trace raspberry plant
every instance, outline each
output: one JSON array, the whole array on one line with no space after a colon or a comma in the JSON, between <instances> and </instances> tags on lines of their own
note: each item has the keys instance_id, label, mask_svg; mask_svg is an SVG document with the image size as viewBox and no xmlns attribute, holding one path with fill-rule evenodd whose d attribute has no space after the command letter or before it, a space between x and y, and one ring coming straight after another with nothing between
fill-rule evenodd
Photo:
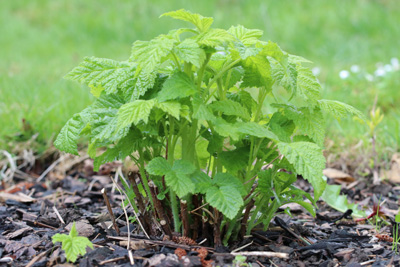
<instances>
[{"instance_id":1,"label":"raspberry plant","mask_svg":"<svg viewBox=\"0 0 400 267\"><path fill-rule=\"evenodd\" d=\"M88 153L94 160L95 170L104 163L129 157L139 166L139 179L130 179L132 188L130 196L134 196L144 224L152 217L161 222L165 233L169 235L173 231L195 238L213 234L214 245L220 245L249 233L255 226L260 224L267 228L278 208L287 203L298 203L315 215L314 205L325 189L322 171L326 163L322 151L325 132L324 113L329 113L339 119L348 115L363 116L358 110L344 103L322 99L320 95L321 86L308 67L309 60L285 52L275 43L261 41L262 31L237 25L225 30L211 27L214 19L182 10L178 10L161 15L192 23L196 28L183 28L172 30L149 41L135 41L129 59L125 61L88 57L65 77L89 86L96 99L93 104L71 118L62 129L55 142L56 147L69 153L78 154L77 143L80 137L87 136L89 143ZM314 197L292 185L299 174L311 183L314 189Z\"/></svg>"}]
</instances>

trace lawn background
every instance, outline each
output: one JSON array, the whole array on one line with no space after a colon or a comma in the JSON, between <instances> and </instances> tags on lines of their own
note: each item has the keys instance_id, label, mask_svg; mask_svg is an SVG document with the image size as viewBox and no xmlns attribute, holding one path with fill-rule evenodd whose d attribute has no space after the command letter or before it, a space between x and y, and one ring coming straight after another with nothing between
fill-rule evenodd
<instances>
[{"instance_id":1,"label":"lawn background","mask_svg":"<svg viewBox=\"0 0 400 267\"><path fill-rule=\"evenodd\" d=\"M394 62L393 58L400 58L400 5L398 0L297 0L261 1L219 0L186 1L180 0L159 1L59 0L22 0L14 1L0 0L0 147L6 147L16 139L15 133L24 133L23 118L32 127L22 139L31 133L39 133L38 140L45 149L71 115L81 110L92 100L88 89L73 82L63 80L62 77L86 56L104 57L121 60L129 58L131 44L136 40L148 40L175 27L187 27L187 24L168 18L158 18L162 13L182 8L213 17L215 27L228 28L232 25L241 24L248 28L257 28L265 31L262 39L275 41L287 52L302 56L314 62L313 69L320 72L318 77L323 85L323 94L325 98L340 100L354 105L368 116L377 95L377 106L383 110L385 117L377 132L379 153L385 157L398 149L400 142L400 113L397 102L400 98L400 71L385 72L383 76L377 77L374 72ZM336 148L342 149L363 140L364 147L369 147L368 127L355 122L351 118L339 124L332 120L327 127L329 139L333 140ZM361 71L357 73L350 72L350 77L341 80L338 72L349 69L354 65L358 65ZM370 73L369 80L364 77Z\"/></svg>"}]
</instances>

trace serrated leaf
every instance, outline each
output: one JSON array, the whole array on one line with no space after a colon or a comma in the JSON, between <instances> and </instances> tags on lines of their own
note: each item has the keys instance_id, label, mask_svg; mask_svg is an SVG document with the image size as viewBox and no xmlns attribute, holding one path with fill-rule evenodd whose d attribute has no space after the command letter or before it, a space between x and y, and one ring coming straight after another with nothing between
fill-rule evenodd
<instances>
[{"instance_id":1,"label":"serrated leaf","mask_svg":"<svg viewBox=\"0 0 400 267\"><path fill-rule=\"evenodd\" d=\"M198 35L197 39L197 43L200 45L204 46L213 47L219 46L225 43L225 42L229 42L234 41L234 38L232 34L223 29L211 29L207 31Z\"/></svg>"},{"instance_id":2,"label":"serrated leaf","mask_svg":"<svg viewBox=\"0 0 400 267\"><path fill-rule=\"evenodd\" d=\"M90 126L90 134L91 142L96 142L96 140L103 141L107 140L114 141L118 140L127 134L128 128L124 128L117 131L117 124L118 120L117 116L118 110L124 103L124 101L119 95L111 94L102 94L91 106L90 114L90 118L86 119Z\"/></svg>"},{"instance_id":3,"label":"serrated leaf","mask_svg":"<svg viewBox=\"0 0 400 267\"><path fill-rule=\"evenodd\" d=\"M156 106L168 114L178 119L178 121L180 117L181 105L179 102L173 101L165 101L167 102L156 103Z\"/></svg>"},{"instance_id":4,"label":"serrated leaf","mask_svg":"<svg viewBox=\"0 0 400 267\"><path fill-rule=\"evenodd\" d=\"M130 97L130 102L131 102L140 98L139 97L143 95L151 88L155 85L156 81L156 76L157 78L156 72L146 72L143 69L137 77L135 82L133 86L133 90Z\"/></svg>"},{"instance_id":5,"label":"serrated leaf","mask_svg":"<svg viewBox=\"0 0 400 267\"><path fill-rule=\"evenodd\" d=\"M242 26L243 25L239 25L237 26L233 26L227 30L230 33L239 40L246 46L256 44L262 36L263 35L263 31L258 29L248 29Z\"/></svg>"},{"instance_id":6,"label":"serrated leaf","mask_svg":"<svg viewBox=\"0 0 400 267\"><path fill-rule=\"evenodd\" d=\"M122 160L133 153L138 148L137 143L139 142L144 145L143 137L137 132L131 130L127 135L120 139L114 147L108 149L100 155L94 158L94 164L93 162L94 168L93 166L94 171L98 171L100 166L108 162L112 162L118 160Z\"/></svg>"},{"instance_id":7,"label":"serrated leaf","mask_svg":"<svg viewBox=\"0 0 400 267\"><path fill-rule=\"evenodd\" d=\"M67 122L61 130L57 137L57 138L54 143L54 146L58 149L75 155L79 155L78 153L77 144L77 140L79 139L81 131L84 127L85 125L82 120L80 114L78 114L80 113L76 114L70 119Z\"/></svg>"},{"instance_id":8,"label":"serrated leaf","mask_svg":"<svg viewBox=\"0 0 400 267\"><path fill-rule=\"evenodd\" d=\"M260 54L264 56L271 57L278 61L278 62L284 66L285 66L288 59L288 57L287 53L283 52L279 46L276 43L269 41L267 44L262 46L262 50Z\"/></svg>"},{"instance_id":9,"label":"serrated leaf","mask_svg":"<svg viewBox=\"0 0 400 267\"><path fill-rule=\"evenodd\" d=\"M136 101L125 104L119 109L118 114L118 123L117 130L130 126L133 122L135 125L142 121L146 124L148 121L149 116L155 104L155 100L136 100Z\"/></svg>"},{"instance_id":10,"label":"serrated leaf","mask_svg":"<svg viewBox=\"0 0 400 267\"><path fill-rule=\"evenodd\" d=\"M160 35L150 41L136 41L133 45L132 50L132 54L130 60L137 62L142 69L147 73L150 73L154 71L165 56L166 56L170 53L174 46L177 41L173 37L166 35Z\"/></svg>"},{"instance_id":11,"label":"serrated leaf","mask_svg":"<svg viewBox=\"0 0 400 267\"><path fill-rule=\"evenodd\" d=\"M294 167L297 173L300 174L312 184L314 189L314 198L317 200L322 194L326 186L326 182L324 181L322 172L325 167L325 159L322 152L322 149L316 144L308 142L284 143L277 143L279 150Z\"/></svg>"},{"instance_id":12,"label":"serrated leaf","mask_svg":"<svg viewBox=\"0 0 400 267\"><path fill-rule=\"evenodd\" d=\"M207 174L200 170L196 170L191 176L192 182L194 183L195 187L195 193L198 193L205 194L206 192L213 184L211 179Z\"/></svg>"},{"instance_id":13,"label":"serrated leaf","mask_svg":"<svg viewBox=\"0 0 400 267\"><path fill-rule=\"evenodd\" d=\"M316 78L310 69L299 65L297 65L297 93L305 99L311 102L315 102L320 99L320 96L321 86Z\"/></svg>"},{"instance_id":14,"label":"serrated leaf","mask_svg":"<svg viewBox=\"0 0 400 267\"><path fill-rule=\"evenodd\" d=\"M174 99L183 98L196 94L197 90L192 80L183 72L176 72L169 78L165 81L162 88L157 97L158 101L161 102Z\"/></svg>"},{"instance_id":15,"label":"serrated leaf","mask_svg":"<svg viewBox=\"0 0 400 267\"><path fill-rule=\"evenodd\" d=\"M235 173L238 171L246 168L248 163L249 157L249 150L247 147L243 147L230 151L223 151L218 154L218 157L224 167L230 172Z\"/></svg>"},{"instance_id":16,"label":"serrated leaf","mask_svg":"<svg viewBox=\"0 0 400 267\"><path fill-rule=\"evenodd\" d=\"M190 176L196 169L191 163L183 160L175 161L171 171L165 174L165 179L166 185L172 189L177 195L177 196L181 198L185 196L190 193L195 193L195 185L192 180Z\"/></svg>"},{"instance_id":17,"label":"serrated leaf","mask_svg":"<svg viewBox=\"0 0 400 267\"><path fill-rule=\"evenodd\" d=\"M233 219L239 211L242 205L243 205L243 201L239 191L235 187L231 185L225 185L220 187L213 186L208 189L206 193L206 201L212 206L216 208L226 216L230 219Z\"/></svg>"},{"instance_id":18,"label":"serrated leaf","mask_svg":"<svg viewBox=\"0 0 400 267\"><path fill-rule=\"evenodd\" d=\"M172 18L181 20L189 22L196 26L200 32L203 32L208 30L212 24L213 22L213 18L209 17L204 17L198 14L182 9L179 10L165 13L160 16L160 17L167 16Z\"/></svg>"},{"instance_id":19,"label":"serrated leaf","mask_svg":"<svg viewBox=\"0 0 400 267\"><path fill-rule=\"evenodd\" d=\"M214 128L216 132L220 135L224 137L230 137L234 140L238 140L239 138L239 134L237 125L230 123L221 118L215 118L214 123Z\"/></svg>"},{"instance_id":20,"label":"serrated leaf","mask_svg":"<svg viewBox=\"0 0 400 267\"><path fill-rule=\"evenodd\" d=\"M156 157L150 161L146 167L147 172L148 172L153 175L161 176L164 175L172 170L171 166L169 164L165 158L160 157Z\"/></svg>"},{"instance_id":21,"label":"serrated leaf","mask_svg":"<svg viewBox=\"0 0 400 267\"><path fill-rule=\"evenodd\" d=\"M235 94L228 94L228 98L241 103L248 111L251 114L253 110L257 105L257 103L253 98L249 92L242 90Z\"/></svg>"},{"instance_id":22,"label":"serrated leaf","mask_svg":"<svg viewBox=\"0 0 400 267\"><path fill-rule=\"evenodd\" d=\"M89 84L90 90L90 92L94 97L99 98L103 91L104 91L104 87L100 85L98 85L96 86L91 84L90 86Z\"/></svg>"},{"instance_id":23,"label":"serrated leaf","mask_svg":"<svg viewBox=\"0 0 400 267\"><path fill-rule=\"evenodd\" d=\"M109 59L100 58L92 57L85 57L83 61L63 78L76 81L89 86L102 86L107 93L113 93L117 91L117 88L123 87L127 84L134 79L134 73L136 65L132 63L126 62L122 62Z\"/></svg>"},{"instance_id":24,"label":"serrated leaf","mask_svg":"<svg viewBox=\"0 0 400 267\"><path fill-rule=\"evenodd\" d=\"M255 122L240 122L235 124L238 129L238 133L239 132L243 134L254 136L261 138L267 138L275 140L279 140L279 138L272 132L266 127L259 124Z\"/></svg>"},{"instance_id":25,"label":"serrated leaf","mask_svg":"<svg viewBox=\"0 0 400 267\"><path fill-rule=\"evenodd\" d=\"M75 222L74 222L70 231L69 235L61 234L55 234L52 238L53 243L54 245L57 241L62 243L62 248L65 252L67 260L72 262L74 263L79 255L84 256L86 253L86 247L89 247L93 249L93 245L87 237L78 236L77 230L76 229Z\"/></svg>"},{"instance_id":26,"label":"serrated leaf","mask_svg":"<svg viewBox=\"0 0 400 267\"><path fill-rule=\"evenodd\" d=\"M250 120L250 116L246 108L243 107L240 103L227 99L223 100L213 102L209 105L214 112L221 112L226 115L231 115L240 117L246 120Z\"/></svg>"},{"instance_id":27,"label":"serrated leaf","mask_svg":"<svg viewBox=\"0 0 400 267\"><path fill-rule=\"evenodd\" d=\"M216 120L216 118L212 112L209 106L204 104L200 98L198 97L194 97L192 102L193 106L193 118L200 120L212 121L210 122L212 122Z\"/></svg>"},{"instance_id":28,"label":"serrated leaf","mask_svg":"<svg viewBox=\"0 0 400 267\"><path fill-rule=\"evenodd\" d=\"M315 141L318 145L323 146L325 135L325 120L321 111L318 107L312 110L306 107L302 108L298 108L292 105L285 105L281 104L272 106L279 107L283 107L283 112L285 116L293 121L298 128L300 132L307 135Z\"/></svg>"},{"instance_id":29,"label":"serrated leaf","mask_svg":"<svg viewBox=\"0 0 400 267\"><path fill-rule=\"evenodd\" d=\"M245 72L241 86L242 88L251 87L261 87L265 86L265 87L269 88L272 83L271 68L267 57L260 55L252 56L245 59L247 60L243 60L242 65L245 71Z\"/></svg>"},{"instance_id":30,"label":"serrated leaf","mask_svg":"<svg viewBox=\"0 0 400 267\"><path fill-rule=\"evenodd\" d=\"M287 91L292 93L292 96L295 96L297 92L297 70L296 65L290 62L285 66L284 66L276 60L274 59L270 59L271 67L271 73L273 78L276 82L276 84L281 86L287 90Z\"/></svg>"},{"instance_id":31,"label":"serrated leaf","mask_svg":"<svg viewBox=\"0 0 400 267\"><path fill-rule=\"evenodd\" d=\"M173 51L177 57L186 62L192 63L192 64L198 68L200 68L206 58L206 55L203 49L202 50L194 39L185 39L185 40L175 47Z\"/></svg>"},{"instance_id":32,"label":"serrated leaf","mask_svg":"<svg viewBox=\"0 0 400 267\"><path fill-rule=\"evenodd\" d=\"M246 195L246 191L241 181L236 177L228 173L220 173L222 172L218 173L213 177L212 182L216 185L220 187L227 185L231 186L238 190L242 196Z\"/></svg>"},{"instance_id":33,"label":"serrated leaf","mask_svg":"<svg viewBox=\"0 0 400 267\"><path fill-rule=\"evenodd\" d=\"M290 142L291 135L292 135L296 127L292 120L289 119L279 112L275 112L271 118L268 125L269 125L269 129L277 136L278 136L279 140L285 142Z\"/></svg>"},{"instance_id":34,"label":"serrated leaf","mask_svg":"<svg viewBox=\"0 0 400 267\"><path fill-rule=\"evenodd\" d=\"M347 104L338 101L322 99L318 101L319 107L326 113L333 115L336 119L340 121L341 118L345 118L349 115L353 115L365 121L367 121L365 117L360 111L353 107Z\"/></svg>"},{"instance_id":35,"label":"serrated leaf","mask_svg":"<svg viewBox=\"0 0 400 267\"><path fill-rule=\"evenodd\" d=\"M235 42L235 49L232 49L231 52L233 56L235 59L240 57L240 58L244 60L248 58L248 57L255 56L261 52L262 48L254 47L248 47L243 44L244 43L239 42Z\"/></svg>"}]
</instances>

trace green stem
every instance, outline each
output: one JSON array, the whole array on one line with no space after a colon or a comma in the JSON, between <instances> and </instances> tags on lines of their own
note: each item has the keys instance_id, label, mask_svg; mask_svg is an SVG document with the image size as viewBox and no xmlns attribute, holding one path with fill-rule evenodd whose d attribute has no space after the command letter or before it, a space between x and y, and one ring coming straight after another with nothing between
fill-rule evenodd
<instances>
[{"instance_id":1,"label":"green stem","mask_svg":"<svg viewBox=\"0 0 400 267\"><path fill-rule=\"evenodd\" d=\"M214 77L210 82L207 88L208 91L211 87L216 81L218 79L227 71L237 64L242 60L240 59L238 59L234 61L229 64L225 67L216 75Z\"/></svg>"},{"instance_id":2,"label":"green stem","mask_svg":"<svg viewBox=\"0 0 400 267\"><path fill-rule=\"evenodd\" d=\"M144 187L148 198L150 201L152 209L153 207L154 209L154 204L151 196L151 192L148 184L149 184L144 167L145 161L144 163L143 152L142 150L139 150L139 172L141 176L143 184Z\"/></svg>"},{"instance_id":3,"label":"green stem","mask_svg":"<svg viewBox=\"0 0 400 267\"><path fill-rule=\"evenodd\" d=\"M172 189L171 191L170 189L169 194L171 205L171 209L173 217L174 225L174 229L175 233L180 231L180 226L179 211L177 198L175 192L174 193ZM174 162L174 154L176 142L177 141L173 142L174 130L175 125L174 122L174 118L169 118L170 126L168 137L168 143L170 144L168 148L168 158L167 160L171 167L172 166Z\"/></svg>"}]
</instances>

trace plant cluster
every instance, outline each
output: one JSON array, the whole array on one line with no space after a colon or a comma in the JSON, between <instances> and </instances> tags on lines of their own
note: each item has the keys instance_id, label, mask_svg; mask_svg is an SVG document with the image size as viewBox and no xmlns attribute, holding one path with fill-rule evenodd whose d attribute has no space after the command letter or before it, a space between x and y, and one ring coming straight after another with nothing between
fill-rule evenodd
<instances>
[{"instance_id":1,"label":"plant cluster","mask_svg":"<svg viewBox=\"0 0 400 267\"><path fill-rule=\"evenodd\" d=\"M266 229L274 215L281 206L288 203L298 203L314 215L314 203L320 197L325 187L322 171L325 166L325 161L322 151L325 133L325 122L324 113L329 113L339 119L349 114L362 117L359 111L348 105L337 101L320 99L321 86L308 67L309 60L284 52L276 43L261 41L262 31L235 25L227 30L210 27L214 19L182 10L178 10L161 15L192 23L196 28L183 28L172 30L149 41L134 41L130 58L125 61L88 57L65 77L89 86L96 99L93 104L71 118L62 129L55 143L56 147L69 153L78 154L77 143L80 137L86 136L89 140L88 154L94 159L95 169L107 162L123 159L129 156L139 167L139 177L130 179L132 190L129 195L137 200L133 207L143 215L141 219L146 226L146 214L160 222L166 235L174 231L193 238L212 234L214 245L227 244L229 240L248 234L257 225L263 225ZM292 185L300 174L311 183L314 189L314 197Z\"/></svg>"}]
</instances>

